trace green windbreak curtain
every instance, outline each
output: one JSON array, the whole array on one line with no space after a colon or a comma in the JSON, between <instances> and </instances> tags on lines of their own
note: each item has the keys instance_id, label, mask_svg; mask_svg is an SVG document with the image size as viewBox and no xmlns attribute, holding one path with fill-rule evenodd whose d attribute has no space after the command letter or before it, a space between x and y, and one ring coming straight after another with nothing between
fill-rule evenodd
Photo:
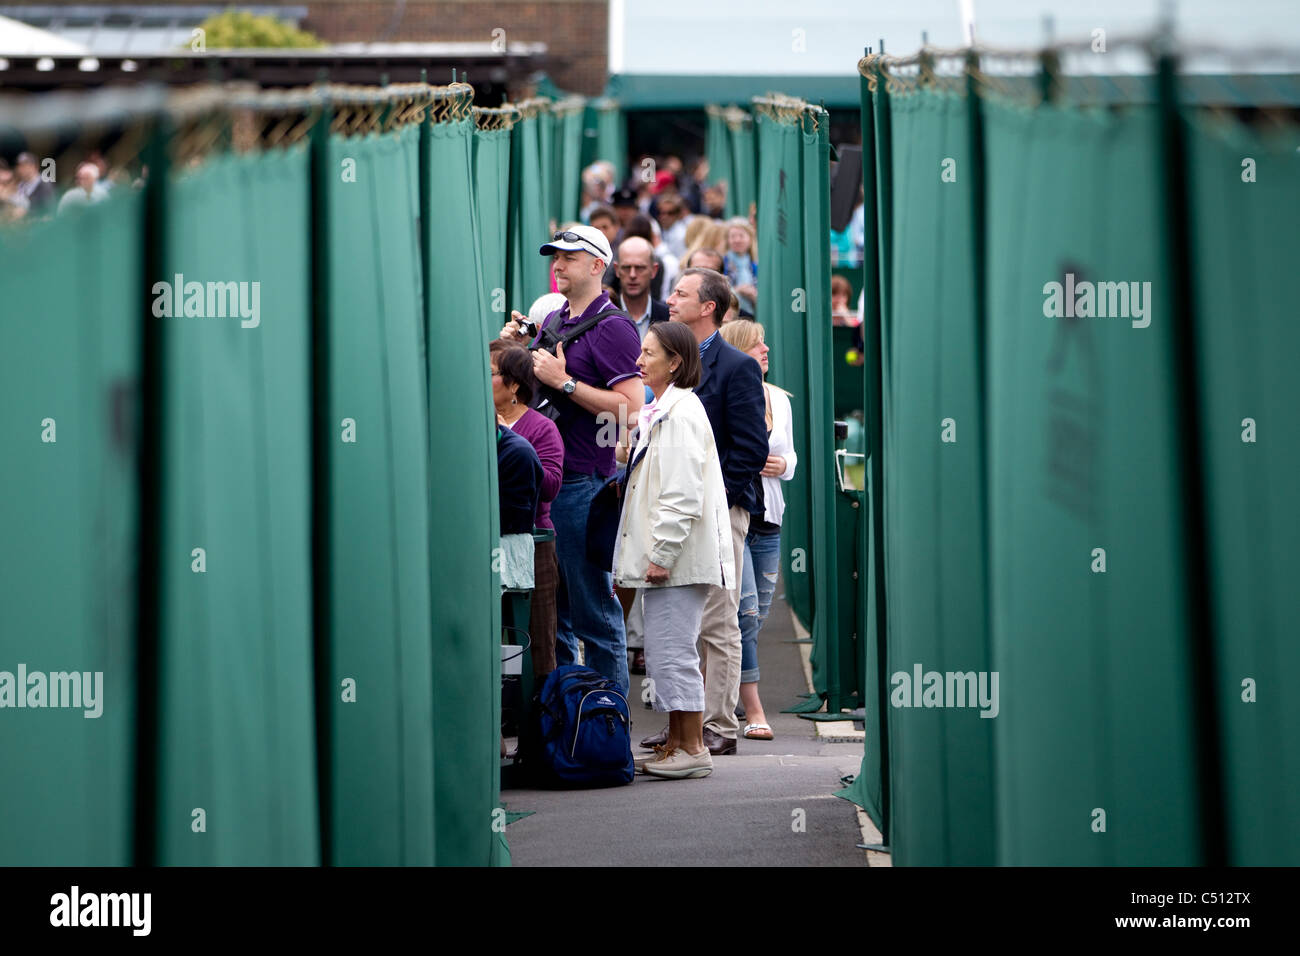
<instances>
[{"instance_id":1,"label":"green windbreak curtain","mask_svg":"<svg viewBox=\"0 0 1300 956\"><path fill-rule=\"evenodd\" d=\"M623 111L616 100L602 99L594 102L596 138L596 148L593 160L607 160L615 166L615 183L621 185L628 174L627 138L626 123Z\"/></svg>"},{"instance_id":2,"label":"green windbreak curtain","mask_svg":"<svg viewBox=\"0 0 1300 956\"><path fill-rule=\"evenodd\" d=\"M1294 365L1300 346L1292 279L1298 250L1296 223L1300 221L1300 139L1294 127L1265 136L1237 127L1189 117L1185 120L1189 180L1192 290L1199 355L1200 430L1204 460L1215 656L1229 864L1238 865L1296 865L1300 854L1300 701L1289 689L1290 676L1300 672L1300 647L1295 638L1295 622L1300 619L1300 563L1295 546L1300 537L1300 507L1295 492L1300 463L1294 422L1300 396Z\"/></svg>"},{"instance_id":3,"label":"green windbreak curtain","mask_svg":"<svg viewBox=\"0 0 1300 956\"><path fill-rule=\"evenodd\" d=\"M905 865L993 864L994 858L993 736L999 713L993 705L975 706L979 679L991 694L990 660L987 631L983 458L984 431L978 389L980 351L976 325L973 202L977 173L970 147L970 115L965 97L938 90L915 89L890 96L892 139L892 265L889 320L890 413L885 420L886 546L889 601L890 746L894 764L907 770L894 778L895 861ZM930 674L940 675L955 697L922 699Z\"/></svg>"},{"instance_id":4,"label":"green windbreak curtain","mask_svg":"<svg viewBox=\"0 0 1300 956\"><path fill-rule=\"evenodd\" d=\"M990 568L994 665L1001 675L996 747L999 862L1009 864L1194 865L1201 861L1190 686L1185 548L1171 353L1170 277L1165 271L1157 110L1134 107L1112 115L1049 105L1033 109L986 99L988 329L987 333ZM899 606L890 594L891 633ZM1074 318L1055 315L1069 300Z\"/></svg>"},{"instance_id":5,"label":"green windbreak curtain","mask_svg":"<svg viewBox=\"0 0 1300 956\"><path fill-rule=\"evenodd\" d=\"M543 230L548 229L550 222L558 219L559 200L558 181L556 173L557 161L556 118L550 107L549 101L537 100L537 161L542 194L542 214Z\"/></svg>"},{"instance_id":6,"label":"green windbreak curtain","mask_svg":"<svg viewBox=\"0 0 1300 956\"><path fill-rule=\"evenodd\" d=\"M507 272L508 286L507 316L513 308L527 314L529 305L539 296L550 291L549 259L538 254L539 247L549 240L542 179L538 161L538 119L536 106L520 104L521 116L512 129L510 140L510 178L508 212L509 251Z\"/></svg>"},{"instance_id":7,"label":"green windbreak curtain","mask_svg":"<svg viewBox=\"0 0 1300 956\"><path fill-rule=\"evenodd\" d=\"M482 128L486 118L480 118L473 135L473 195L479 227L479 246L483 283L482 296L486 304L485 317L494 336L505 323L511 307L506 295L507 255L509 247L508 204L510 181L510 128L501 124L498 128Z\"/></svg>"},{"instance_id":8,"label":"green windbreak curtain","mask_svg":"<svg viewBox=\"0 0 1300 956\"><path fill-rule=\"evenodd\" d=\"M466 334L466 330L485 329L477 222L471 189L473 120L454 118L425 126L428 193L423 208L428 253L426 314L431 468L432 566L436 578L432 590L435 756L436 858L438 865L486 865L500 860L505 840L494 828L499 788L500 668L500 590L493 559L499 544L495 427L496 419L491 400L486 334ZM446 243L445 236L465 236L464 243Z\"/></svg>"},{"instance_id":9,"label":"green windbreak curtain","mask_svg":"<svg viewBox=\"0 0 1300 956\"><path fill-rule=\"evenodd\" d=\"M709 105L705 107L706 116L705 151L709 166L708 180L712 183L727 182L725 214L729 217L736 215L732 170L733 166L729 133L726 123L724 110L719 106Z\"/></svg>"},{"instance_id":10,"label":"green windbreak curtain","mask_svg":"<svg viewBox=\"0 0 1300 956\"><path fill-rule=\"evenodd\" d=\"M758 115L759 148L762 156L759 243L762 256L759 272L758 319L764 327L771 354L768 380L791 393L795 450L800 462L793 479L785 484L786 511L782 523L782 569L787 597L798 619L811 630L813 614L811 577L815 570L811 534L811 472L808 456L809 449L807 368L803 340L804 310L807 306L807 289L804 278L801 145L799 128L764 112Z\"/></svg>"},{"instance_id":11,"label":"green windbreak curtain","mask_svg":"<svg viewBox=\"0 0 1300 956\"><path fill-rule=\"evenodd\" d=\"M320 863L312 656L309 402L310 238L308 162L305 149L212 157L168 183L162 274L150 279L171 286L170 314L149 321L163 323L161 460L158 807L156 823L157 863L186 865L312 865Z\"/></svg>"},{"instance_id":12,"label":"green windbreak curtain","mask_svg":"<svg viewBox=\"0 0 1300 956\"><path fill-rule=\"evenodd\" d=\"M422 354L424 313L419 238L418 126L406 126L383 136L331 137L329 170L355 163L355 177L328 177L329 377L330 563L330 698L327 708L331 753L331 863L337 865L432 865L434 861L434 725L430 550L429 433Z\"/></svg>"},{"instance_id":13,"label":"green windbreak curtain","mask_svg":"<svg viewBox=\"0 0 1300 956\"><path fill-rule=\"evenodd\" d=\"M877 154L875 85L863 62L859 64L862 109L864 212L867 227L864 234L862 331L864 344L863 391L860 402L865 412L866 450L864 517L859 520L860 537L858 589L865 641L861 654L864 719L864 753L860 768L851 785L836 794L861 806L874 822L888 845L891 828L888 786L888 685L884 680L884 613L882 504L880 498L883 455L879 389L881 359L879 347L881 278L880 248L888 239L883 230L889 217L882 215L877 190Z\"/></svg>"},{"instance_id":14,"label":"green windbreak curtain","mask_svg":"<svg viewBox=\"0 0 1300 956\"><path fill-rule=\"evenodd\" d=\"M131 864L136 692L137 453L140 333L145 301L141 287L142 195L124 187L103 204L71 210L50 222L0 231L0 298L6 315L0 327L0 433L3 444L4 495L0 497L0 535L6 555L0 575L0 670L7 673L0 739L0 862L26 866L121 866ZM59 673L38 697L28 695L33 675ZM41 706L14 710L18 698ZM56 685L61 705L53 708Z\"/></svg>"},{"instance_id":15,"label":"green windbreak curtain","mask_svg":"<svg viewBox=\"0 0 1300 956\"><path fill-rule=\"evenodd\" d=\"M872 490L871 468L865 470L867 489L854 495L860 507L854 511L857 531L850 544L845 544L845 520L839 522L841 566L854 566L857 571L857 619L860 623L859 640L862 646L858 656L861 692L859 706L863 707L864 751L859 770L850 785L834 794L861 806L883 835L888 836L882 770L882 753L879 744L885 712L878 686L879 672L877 653L879 644L876 616L875 558L870 543L873 539ZM849 548L857 551L852 562L843 556ZM842 585L841 593L849 589Z\"/></svg>"},{"instance_id":16,"label":"green windbreak curtain","mask_svg":"<svg viewBox=\"0 0 1300 956\"><path fill-rule=\"evenodd\" d=\"M561 225L578 220L580 207L583 133L583 100L577 97L557 103L554 108L557 162L555 168L556 183L555 187L557 224Z\"/></svg>"},{"instance_id":17,"label":"green windbreak curtain","mask_svg":"<svg viewBox=\"0 0 1300 956\"><path fill-rule=\"evenodd\" d=\"M756 203L758 187L756 164L754 127L752 118L744 111L738 109L727 113L727 126L729 135L732 166L731 181L728 191L728 215L748 216L752 204Z\"/></svg>"},{"instance_id":18,"label":"green windbreak curtain","mask_svg":"<svg viewBox=\"0 0 1300 956\"><path fill-rule=\"evenodd\" d=\"M796 428L807 435L800 448L800 462L808 481L808 519L813 560L813 690L825 695L830 713L857 704L852 697L858 686L852 619L844 620L847 630L841 631L839 587L852 588L852 567L840 567L837 539L839 499L834 454L835 450L831 345L829 233L829 114L810 107L799 118L801 188L796 200L803 219L803 269L805 280L804 310L790 313L784 342L788 359L804 362L802 416L795 414ZM857 537L852 523L844 531L851 538Z\"/></svg>"}]
</instances>

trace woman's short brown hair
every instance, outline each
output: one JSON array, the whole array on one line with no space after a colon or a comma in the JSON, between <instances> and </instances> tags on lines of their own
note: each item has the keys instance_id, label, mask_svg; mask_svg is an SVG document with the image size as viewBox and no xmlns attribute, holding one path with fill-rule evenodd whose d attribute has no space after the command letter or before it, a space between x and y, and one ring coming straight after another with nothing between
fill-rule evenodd
<instances>
[{"instance_id":1,"label":"woman's short brown hair","mask_svg":"<svg viewBox=\"0 0 1300 956\"><path fill-rule=\"evenodd\" d=\"M831 295L842 294L850 298L852 294L852 286L850 282L846 277L837 274L832 276L831 283Z\"/></svg>"},{"instance_id":2,"label":"woman's short brown hair","mask_svg":"<svg viewBox=\"0 0 1300 956\"><path fill-rule=\"evenodd\" d=\"M505 386L518 385L515 395L518 401L526 405L531 404L535 387L532 356L528 350L520 344L501 339L494 339L489 346L489 355L495 358Z\"/></svg>"},{"instance_id":3,"label":"woman's short brown hair","mask_svg":"<svg viewBox=\"0 0 1300 956\"><path fill-rule=\"evenodd\" d=\"M682 323L674 321L666 321L653 324L649 327L647 334L653 333L665 350L681 359L676 371L671 374L671 383L680 388L693 388L700 384L702 365L699 353L699 345L690 327Z\"/></svg>"}]
</instances>

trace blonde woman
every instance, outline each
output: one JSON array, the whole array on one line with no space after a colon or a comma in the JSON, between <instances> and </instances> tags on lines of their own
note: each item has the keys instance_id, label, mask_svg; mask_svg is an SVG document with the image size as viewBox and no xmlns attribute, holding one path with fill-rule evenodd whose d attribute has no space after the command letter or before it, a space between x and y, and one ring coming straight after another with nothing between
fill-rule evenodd
<instances>
[{"instance_id":1,"label":"blonde woman","mask_svg":"<svg viewBox=\"0 0 1300 956\"><path fill-rule=\"evenodd\" d=\"M757 638L768 614L777 581L780 558L780 528L785 504L780 482L793 478L797 461L793 447L792 416L789 393L764 381L765 419L769 435L769 454L760 479L762 512L752 514L745 544L739 610L739 622L742 638L740 700L746 714L743 735L750 740L772 740L774 735L765 715L758 690L759 676ZM757 360L766 379L769 365L763 326L750 320L740 319L724 324L720 331L725 341Z\"/></svg>"},{"instance_id":2,"label":"blonde woman","mask_svg":"<svg viewBox=\"0 0 1300 956\"><path fill-rule=\"evenodd\" d=\"M672 779L707 776L712 770L712 756L703 739L705 688L696 644L710 587L735 587L736 571L726 490L712 428L704 406L692 390L699 383L702 365L695 335L687 325L669 320L649 327L637 364L655 400L643 406L638 420L636 442L631 452L616 542L614 578L619 587L637 588L643 616L646 669L652 684L654 710L670 714L666 741L637 764L646 774Z\"/></svg>"},{"instance_id":3,"label":"blonde woman","mask_svg":"<svg viewBox=\"0 0 1300 956\"><path fill-rule=\"evenodd\" d=\"M713 222L708 216L696 215L691 217L685 228L683 239L685 251L683 259L694 249L699 247L703 233Z\"/></svg>"},{"instance_id":4,"label":"blonde woman","mask_svg":"<svg viewBox=\"0 0 1300 956\"><path fill-rule=\"evenodd\" d=\"M705 219L706 224L700 231L693 243L688 243L687 260L698 250L714 250L721 256L726 248L727 225L721 221ZM705 217L697 217L698 220Z\"/></svg>"},{"instance_id":5,"label":"blonde woman","mask_svg":"<svg viewBox=\"0 0 1300 956\"><path fill-rule=\"evenodd\" d=\"M756 314L758 256L756 235L748 220L737 216L726 223L726 251L724 255L724 272L736 293L743 309L752 315Z\"/></svg>"}]
</instances>

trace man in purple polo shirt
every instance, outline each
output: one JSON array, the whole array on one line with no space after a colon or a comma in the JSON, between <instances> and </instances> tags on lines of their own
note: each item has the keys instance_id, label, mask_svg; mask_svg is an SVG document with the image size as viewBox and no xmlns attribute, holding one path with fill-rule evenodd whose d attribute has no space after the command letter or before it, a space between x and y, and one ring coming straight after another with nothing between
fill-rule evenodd
<instances>
[{"instance_id":1,"label":"man in purple polo shirt","mask_svg":"<svg viewBox=\"0 0 1300 956\"><path fill-rule=\"evenodd\" d=\"M609 315L565 349L562 345L554 356L542 349L533 352L535 379L564 393L556 423L565 445L564 481L551 506L560 576L556 599L556 658L559 665L576 662L579 641L583 642L585 665L619 683L625 694L629 686L622 608L613 593L611 572L594 566L586 559L586 523L590 503L597 490L616 469L614 454L621 427L635 422L645 396L636 362L640 354L640 340L634 325L625 314ZM596 313L613 307L600 282L613 256L608 241L600 231L589 226L577 226L540 247L540 254L552 256L558 291L567 298L564 307L548 316L543 326L562 335ZM522 315L516 312L500 333L502 338L518 340Z\"/></svg>"}]
</instances>

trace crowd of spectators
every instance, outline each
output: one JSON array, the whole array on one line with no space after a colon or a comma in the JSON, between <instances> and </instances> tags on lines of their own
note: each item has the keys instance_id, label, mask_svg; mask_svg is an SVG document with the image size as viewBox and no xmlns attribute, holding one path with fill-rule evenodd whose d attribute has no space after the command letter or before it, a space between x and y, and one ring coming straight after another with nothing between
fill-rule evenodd
<instances>
[{"instance_id":1,"label":"crowd of spectators","mask_svg":"<svg viewBox=\"0 0 1300 956\"><path fill-rule=\"evenodd\" d=\"M75 165L72 182L62 189L56 167L52 161L38 159L32 152L20 152L11 162L0 156L0 224L26 219L41 219L65 213L69 208L99 203L108 198L110 191L128 180L122 171L110 173L109 165L101 153L92 152Z\"/></svg>"},{"instance_id":2,"label":"crowd of spectators","mask_svg":"<svg viewBox=\"0 0 1300 956\"><path fill-rule=\"evenodd\" d=\"M773 739L758 693L758 636L774 592L783 506L780 484L795 474L789 396L764 381L767 369L762 327L751 320L758 301L759 254L752 217L721 218L726 193L706 181L708 164L697 160L688 173L670 156L650 181L617 185L608 164L596 163L583 172L582 222L564 223L538 250L552 259L552 283L524 313L517 310L489 348L499 428L514 428L532 444L536 463L516 454L500 487L522 488L535 478L532 499L517 491L540 527L546 506L554 532L555 577L543 566L550 558L537 551L532 626L534 676L579 660L629 692L631 674L647 674L651 706L669 718L665 729L642 740L638 770L672 780L709 774L714 757L737 753L739 738ZM618 472L626 484L612 567L596 566L587 554L588 520L594 496Z\"/></svg>"},{"instance_id":3,"label":"crowd of spectators","mask_svg":"<svg viewBox=\"0 0 1300 956\"><path fill-rule=\"evenodd\" d=\"M562 224L538 251L552 258L551 289L537 296L526 316L517 310L491 347L499 426L518 429L532 443L547 480L536 482L536 526L549 506L555 555L538 552L532 626L535 676L579 659L628 692L631 674L648 674L653 708L669 715L666 728L643 739L637 770L672 779L712 773L712 757L737 753L739 738L773 740L760 695L758 636L768 615L779 571L784 482L796 472L790 394L768 379L768 349L758 315L761 260L753 205L746 216L725 218L726 184L709 182L707 161L668 156L633 164L634 176L620 184L610 163L596 162L582 172L581 220ZM616 471L627 483L612 569L593 565L586 550L590 502ZM862 260L861 196L848 228L829 237L833 263L846 266ZM829 289L832 325L860 327L849 280L836 274ZM554 340L600 317L580 338L556 347ZM550 415L523 408L547 392Z\"/></svg>"},{"instance_id":4,"label":"crowd of spectators","mask_svg":"<svg viewBox=\"0 0 1300 956\"><path fill-rule=\"evenodd\" d=\"M747 216L724 217L727 183L708 181L709 165L703 157L685 165L676 155L662 157L644 157L632 167L637 171L623 184L617 184L612 164L600 160L583 171L581 219L566 226L587 224L602 232L615 254L615 261L607 268L602 284L614 302L637 311L639 329L644 334L650 303L666 301L683 269L705 266L726 275L738 304L726 318L753 318L758 314L759 262L756 207L752 204ZM855 210L845 230L830 232L831 266L852 267L862 263L864 236L864 209L860 189ZM845 279L832 284L833 325L858 326L861 305L847 301L853 295ZM647 245L632 244L626 252L635 259L631 271L638 274L648 246L651 263L648 300L644 298L641 279L621 267L625 241L636 237Z\"/></svg>"}]
</instances>

